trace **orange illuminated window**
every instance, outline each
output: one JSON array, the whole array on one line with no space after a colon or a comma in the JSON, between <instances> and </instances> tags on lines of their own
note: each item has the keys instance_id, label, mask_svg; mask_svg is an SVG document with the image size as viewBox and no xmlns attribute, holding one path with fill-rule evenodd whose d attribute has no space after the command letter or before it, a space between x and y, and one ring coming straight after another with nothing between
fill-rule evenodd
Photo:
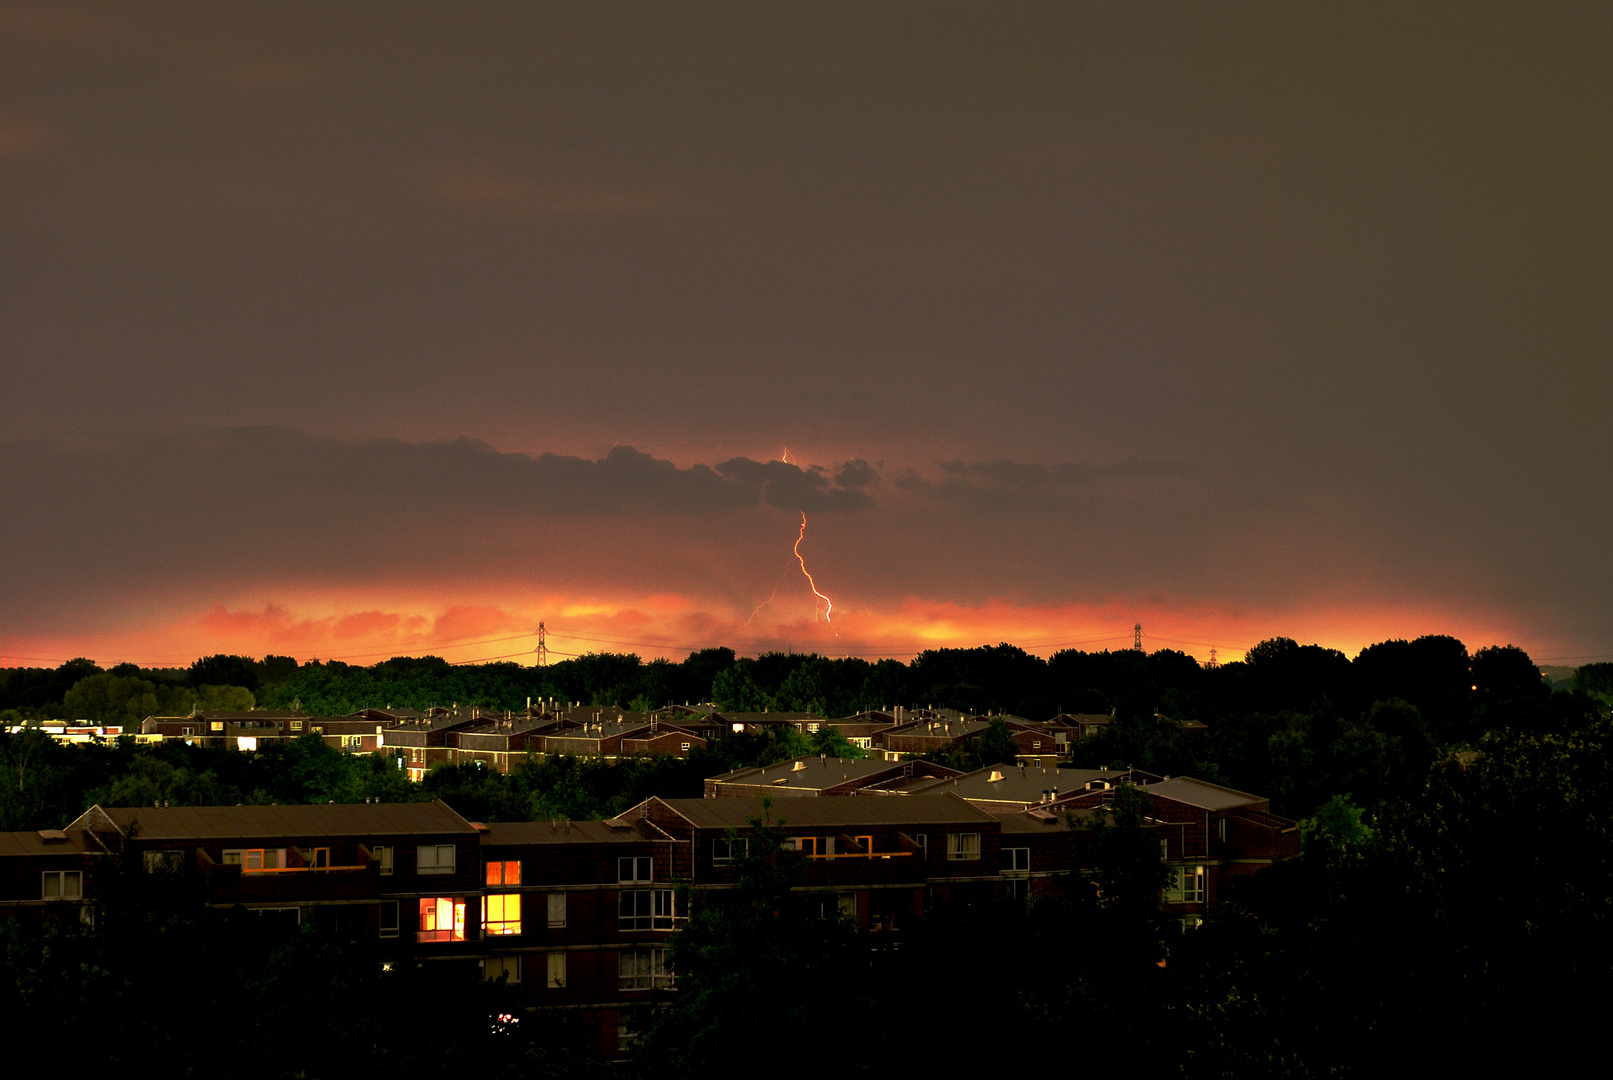
<instances>
[{"instance_id":1,"label":"orange illuminated window","mask_svg":"<svg viewBox=\"0 0 1613 1080\"><path fill-rule=\"evenodd\" d=\"M521 931L521 894L496 894L483 897L483 921L484 933L490 936L519 935Z\"/></svg>"},{"instance_id":2,"label":"orange illuminated window","mask_svg":"<svg viewBox=\"0 0 1613 1080\"><path fill-rule=\"evenodd\" d=\"M419 902L419 927L416 940L423 942L450 941L465 941L465 916L466 902L464 898L422 898Z\"/></svg>"},{"instance_id":3,"label":"orange illuminated window","mask_svg":"<svg viewBox=\"0 0 1613 1080\"><path fill-rule=\"evenodd\" d=\"M515 861L487 862L485 883L490 886L511 885L521 885L520 861Z\"/></svg>"}]
</instances>

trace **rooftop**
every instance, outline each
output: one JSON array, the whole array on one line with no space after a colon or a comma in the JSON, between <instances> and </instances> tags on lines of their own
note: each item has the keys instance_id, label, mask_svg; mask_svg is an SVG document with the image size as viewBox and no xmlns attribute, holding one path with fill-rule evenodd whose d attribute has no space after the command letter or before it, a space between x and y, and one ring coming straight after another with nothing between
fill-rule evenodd
<instances>
[{"instance_id":1,"label":"rooftop","mask_svg":"<svg viewBox=\"0 0 1613 1080\"><path fill-rule=\"evenodd\" d=\"M81 830L40 830L19 832L0 832L0 857L13 856L32 856L62 854L82 854L90 850L99 850L88 845L86 834Z\"/></svg>"},{"instance_id":2,"label":"rooftop","mask_svg":"<svg viewBox=\"0 0 1613 1080\"><path fill-rule=\"evenodd\" d=\"M997 819L950 793L909 798L852 798L794 799L772 805L768 815L770 819L787 827L808 827L846 828L876 825L987 825ZM720 829L749 827L752 819L764 816L761 797L712 799L664 799L659 801L697 828Z\"/></svg>"},{"instance_id":3,"label":"rooftop","mask_svg":"<svg viewBox=\"0 0 1613 1080\"><path fill-rule=\"evenodd\" d=\"M988 767L953 779L937 780L912 789L915 795L945 790L974 801L989 801L1028 805L1043 801L1044 793L1054 789L1060 796L1084 790L1091 781L1105 781L1111 784L1130 779L1146 782L1159 780L1152 775L1131 770L1023 767L1003 764ZM1149 782L1149 791L1159 786Z\"/></svg>"},{"instance_id":4,"label":"rooftop","mask_svg":"<svg viewBox=\"0 0 1613 1080\"><path fill-rule=\"evenodd\" d=\"M718 783L770 785L787 780L785 786L818 789L892 770L901 771L902 764L873 759L831 758L819 756L807 756L760 768L754 767L736 770L710 779Z\"/></svg>"},{"instance_id":5,"label":"rooftop","mask_svg":"<svg viewBox=\"0 0 1613 1080\"><path fill-rule=\"evenodd\" d=\"M647 822L618 818L609 823L602 821L547 821L492 823L486 825L482 836L484 845L587 844L605 842L627 843L666 838L664 833Z\"/></svg>"},{"instance_id":6,"label":"rooftop","mask_svg":"<svg viewBox=\"0 0 1613 1080\"><path fill-rule=\"evenodd\" d=\"M1160 796L1208 810L1221 810L1267 802L1262 797L1189 777L1178 777L1149 785L1147 789L1150 794Z\"/></svg>"},{"instance_id":7,"label":"rooftop","mask_svg":"<svg viewBox=\"0 0 1613 1080\"><path fill-rule=\"evenodd\" d=\"M98 814L125 835L136 835L143 840L182 840L271 838L338 835L368 837L408 834L447 833L478 834L474 827L440 800L428 803L112 808L92 807L73 824L79 827Z\"/></svg>"}]
</instances>

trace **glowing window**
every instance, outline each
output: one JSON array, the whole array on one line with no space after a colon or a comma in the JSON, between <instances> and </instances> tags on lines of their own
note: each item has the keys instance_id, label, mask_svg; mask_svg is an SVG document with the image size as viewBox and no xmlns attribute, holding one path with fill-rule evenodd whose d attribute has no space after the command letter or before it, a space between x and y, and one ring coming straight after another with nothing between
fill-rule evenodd
<instances>
[{"instance_id":1,"label":"glowing window","mask_svg":"<svg viewBox=\"0 0 1613 1080\"><path fill-rule=\"evenodd\" d=\"M419 926L416 939L421 942L456 941L465 941L465 921L466 899L462 898L422 898L419 902Z\"/></svg>"},{"instance_id":2,"label":"glowing window","mask_svg":"<svg viewBox=\"0 0 1613 1080\"><path fill-rule=\"evenodd\" d=\"M521 894L494 894L483 897L483 919L484 933L490 936L518 935L522 932L521 923Z\"/></svg>"},{"instance_id":3,"label":"glowing window","mask_svg":"<svg viewBox=\"0 0 1613 1080\"><path fill-rule=\"evenodd\" d=\"M490 886L504 886L521 884L520 861L515 861L487 862L486 869L485 883Z\"/></svg>"}]
</instances>

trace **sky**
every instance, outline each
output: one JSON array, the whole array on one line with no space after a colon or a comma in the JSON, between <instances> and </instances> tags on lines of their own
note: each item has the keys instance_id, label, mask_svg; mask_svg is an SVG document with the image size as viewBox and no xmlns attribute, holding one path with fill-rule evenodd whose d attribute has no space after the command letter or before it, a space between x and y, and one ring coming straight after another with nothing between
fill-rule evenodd
<instances>
[{"instance_id":1,"label":"sky","mask_svg":"<svg viewBox=\"0 0 1613 1080\"><path fill-rule=\"evenodd\" d=\"M1606 421L1613 398L1613 10L1605 5L695 4L22 4L0 4L0 665L55 663L74 656L166 666L218 651L371 662L401 653L531 662L540 620L553 658L602 649L672 657L709 645L905 658L924 648L1014 642L1038 652L1145 645L1228 659L1277 634L1354 652L1374 640L1451 632L1472 646L1513 643L1554 664L1613 659L1613 466Z\"/></svg>"}]
</instances>

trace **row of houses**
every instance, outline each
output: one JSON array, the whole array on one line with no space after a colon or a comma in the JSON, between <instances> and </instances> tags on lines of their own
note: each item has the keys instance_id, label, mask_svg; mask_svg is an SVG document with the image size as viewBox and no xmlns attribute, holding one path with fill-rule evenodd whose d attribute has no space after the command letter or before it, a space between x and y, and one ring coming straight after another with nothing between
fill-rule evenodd
<instances>
[{"instance_id":1,"label":"row of houses","mask_svg":"<svg viewBox=\"0 0 1613 1080\"><path fill-rule=\"evenodd\" d=\"M1061 890L1081 864L1078 820L1101 812L1123 786L1140 792L1170 878L1161 900L1170 916L1190 925L1231 894L1239 879L1298 852L1298 826L1270 813L1266 799L1190 778L1153 776L1136 770L1080 770L1024 764L963 774L924 762L835 759L823 755L711 778L702 799L650 798L610 821L469 822L442 802L311 806L92 807L62 830L0 834L0 914L67 927L94 926L105 870L115 865L184 881L211 911L243 910L268 919L317 924L373 951L382 965L432 963L458 968L468 977L507 980L530 1009L569 1009L582 1014L601 1053L620 1053L654 1002L677 989L666 959L667 942L686 917L688 897L733 886L759 819L771 817L802 861L797 892L824 915L845 917L870 934L893 934L941 905L967 900Z\"/></svg>"}]
</instances>

